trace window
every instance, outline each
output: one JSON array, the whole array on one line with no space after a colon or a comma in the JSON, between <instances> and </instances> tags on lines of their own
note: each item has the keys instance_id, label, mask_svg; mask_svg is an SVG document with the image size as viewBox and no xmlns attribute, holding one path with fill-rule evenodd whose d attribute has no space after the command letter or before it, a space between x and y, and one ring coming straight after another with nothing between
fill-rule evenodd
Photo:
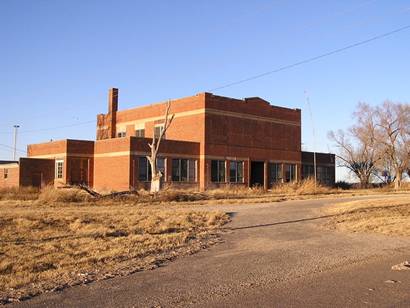
<instances>
[{"instance_id":1,"label":"window","mask_svg":"<svg viewBox=\"0 0 410 308\"><path fill-rule=\"evenodd\" d=\"M151 181L152 176L152 172L150 164L147 158L145 157L139 157L138 162L138 180L141 181ZM157 158L157 168L164 176L165 170L165 159L163 158Z\"/></svg>"},{"instance_id":2,"label":"window","mask_svg":"<svg viewBox=\"0 0 410 308\"><path fill-rule=\"evenodd\" d=\"M144 138L145 136L145 129L138 129L136 130L135 131L135 136L137 137Z\"/></svg>"},{"instance_id":3,"label":"window","mask_svg":"<svg viewBox=\"0 0 410 308\"><path fill-rule=\"evenodd\" d=\"M157 140L160 136L160 135L164 129L164 125L157 125L156 127L155 125L154 131L154 135ZM165 135L164 134L163 139L165 139Z\"/></svg>"},{"instance_id":4,"label":"window","mask_svg":"<svg viewBox=\"0 0 410 308\"><path fill-rule=\"evenodd\" d=\"M285 169L285 174L284 178L285 182L292 182L296 180L296 165L294 164L286 164L284 165Z\"/></svg>"},{"instance_id":5,"label":"window","mask_svg":"<svg viewBox=\"0 0 410 308\"><path fill-rule=\"evenodd\" d=\"M326 184L331 183L331 170L329 167L323 166L318 166L317 169L317 180L322 183Z\"/></svg>"},{"instance_id":6,"label":"window","mask_svg":"<svg viewBox=\"0 0 410 308\"><path fill-rule=\"evenodd\" d=\"M230 161L230 182L233 183L243 183L243 162L241 161Z\"/></svg>"},{"instance_id":7,"label":"window","mask_svg":"<svg viewBox=\"0 0 410 308\"><path fill-rule=\"evenodd\" d=\"M124 131L120 132L118 132L117 135L117 137L121 138L122 137L126 137L126 132Z\"/></svg>"},{"instance_id":8,"label":"window","mask_svg":"<svg viewBox=\"0 0 410 308\"><path fill-rule=\"evenodd\" d=\"M4 179L7 179L8 177L8 169L4 169Z\"/></svg>"},{"instance_id":9,"label":"window","mask_svg":"<svg viewBox=\"0 0 410 308\"><path fill-rule=\"evenodd\" d=\"M221 160L212 160L211 163L211 181L214 182L225 182L225 161Z\"/></svg>"},{"instance_id":10,"label":"window","mask_svg":"<svg viewBox=\"0 0 410 308\"><path fill-rule=\"evenodd\" d=\"M313 178L314 176L314 169L313 165L302 165L302 179Z\"/></svg>"},{"instance_id":11,"label":"window","mask_svg":"<svg viewBox=\"0 0 410 308\"><path fill-rule=\"evenodd\" d=\"M195 182L196 180L196 160L182 159L173 159L172 162L172 181L183 182Z\"/></svg>"},{"instance_id":12,"label":"window","mask_svg":"<svg viewBox=\"0 0 410 308\"><path fill-rule=\"evenodd\" d=\"M60 179L64 178L63 177L63 167L64 161L62 160L57 160L56 163L55 174L55 178Z\"/></svg>"},{"instance_id":13,"label":"window","mask_svg":"<svg viewBox=\"0 0 410 308\"><path fill-rule=\"evenodd\" d=\"M269 163L269 181L271 184L279 182L281 179L281 164L277 163Z\"/></svg>"}]
</instances>

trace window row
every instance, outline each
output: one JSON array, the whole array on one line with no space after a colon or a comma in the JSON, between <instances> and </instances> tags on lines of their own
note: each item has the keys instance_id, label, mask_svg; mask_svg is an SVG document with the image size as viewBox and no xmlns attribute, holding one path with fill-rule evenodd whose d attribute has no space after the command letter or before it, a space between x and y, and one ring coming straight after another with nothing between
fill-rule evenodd
<instances>
[{"instance_id":1,"label":"window row","mask_svg":"<svg viewBox=\"0 0 410 308\"><path fill-rule=\"evenodd\" d=\"M244 161L230 161L229 166L229 183L244 183ZM214 182L221 183L226 182L225 176L226 168L226 164L224 160L211 160L211 181Z\"/></svg>"},{"instance_id":2,"label":"window row","mask_svg":"<svg viewBox=\"0 0 410 308\"><path fill-rule=\"evenodd\" d=\"M144 138L145 136L145 129L136 129L135 132L135 137ZM126 137L126 133L125 131L121 131L117 133L117 137L119 138L124 137Z\"/></svg>"},{"instance_id":3,"label":"window row","mask_svg":"<svg viewBox=\"0 0 410 308\"><path fill-rule=\"evenodd\" d=\"M179 182L196 182L197 166L197 161L192 159L172 159L172 176L171 174L172 181ZM150 163L146 157L139 157L138 162L138 181L151 181L152 175ZM157 169L165 176L165 158L157 158Z\"/></svg>"},{"instance_id":4,"label":"window row","mask_svg":"<svg viewBox=\"0 0 410 308\"><path fill-rule=\"evenodd\" d=\"M154 128L154 135L156 139L158 139L164 129L164 125L156 125ZM135 137L144 138L145 136L145 129L141 128L143 129L136 129L135 132ZM117 132L117 138L126 137L126 131L121 131ZM165 133L162 138L165 139Z\"/></svg>"},{"instance_id":5,"label":"window row","mask_svg":"<svg viewBox=\"0 0 410 308\"><path fill-rule=\"evenodd\" d=\"M296 180L296 164L283 164L283 171L282 168L282 164L280 163L269 163L268 167L268 171L269 183L273 184L284 181L282 182L292 182Z\"/></svg>"}]
</instances>

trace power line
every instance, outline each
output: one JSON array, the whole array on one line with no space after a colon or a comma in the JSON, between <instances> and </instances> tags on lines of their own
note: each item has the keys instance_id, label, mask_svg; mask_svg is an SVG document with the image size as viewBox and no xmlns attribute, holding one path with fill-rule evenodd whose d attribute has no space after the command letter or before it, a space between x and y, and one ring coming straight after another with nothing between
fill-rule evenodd
<instances>
[{"instance_id":1,"label":"power line","mask_svg":"<svg viewBox=\"0 0 410 308\"><path fill-rule=\"evenodd\" d=\"M272 70L256 75L236 81L220 86L207 90L211 92L247 82L253 80L261 78L266 76L272 74L286 70L309 63L350 49L387 37L406 30L410 28L410 25L407 25L388 32L348 45L334 50L309 58L290 64L282 66ZM67 125L40 129L26 130L21 131L20 134L37 132L48 131L57 129L66 128L89 124L95 122L95 120L89 121ZM14 132L10 131L11 132L0 132L0 134L11 134Z\"/></svg>"},{"instance_id":2,"label":"power line","mask_svg":"<svg viewBox=\"0 0 410 308\"><path fill-rule=\"evenodd\" d=\"M84 125L92 123L93 123L97 120L92 120L88 121L77 123L60 126L44 128L40 129L26 130L20 131L19 134L30 133L37 132L48 131L57 129L66 128ZM14 132L0 132L0 133L7 134L11 134Z\"/></svg>"},{"instance_id":3,"label":"power line","mask_svg":"<svg viewBox=\"0 0 410 308\"><path fill-rule=\"evenodd\" d=\"M64 128L79 126L95 122L97 120L93 120L89 121L72 124L67 125L52 127L40 129L37 129L21 131L20 133L29 133L36 132L47 131Z\"/></svg>"},{"instance_id":4,"label":"power line","mask_svg":"<svg viewBox=\"0 0 410 308\"><path fill-rule=\"evenodd\" d=\"M0 146L11 152L15 151L14 150L14 147L9 146L4 144L0 144ZM16 151L26 154L27 152L24 150L16 148Z\"/></svg>"},{"instance_id":5,"label":"power line","mask_svg":"<svg viewBox=\"0 0 410 308\"><path fill-rule=\"evenodd\" d=\"M369 43L392 35L406 30L410 28L410 24L405 26L401 27L385 33L372 37L368 39L357 42L331 51L309 58L287 65L283 66L277 68L263 73L246 78L236 81L220 86L207 90L210 92L226 88L243 83L253 80L261 78L266 76L272 74L292 68L318 60L322 58L330 56L359 46L364 45Z\"/></svg>"}]
</instances>

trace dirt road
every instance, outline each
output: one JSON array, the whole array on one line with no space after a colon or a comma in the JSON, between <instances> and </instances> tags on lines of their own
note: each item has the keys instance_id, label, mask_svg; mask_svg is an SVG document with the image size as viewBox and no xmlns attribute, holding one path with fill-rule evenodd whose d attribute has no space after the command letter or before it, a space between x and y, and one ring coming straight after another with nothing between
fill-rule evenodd
<instances>
[{"instance_id":1,"label":"dirt road","mask_svg":"<svg viewBox=\"0 0 410 308\"><path fill-rule=\"evenodd\" d=\"M75 287L59 292L48 293L18 304L22 306L129 307L172 307L185 306L214 307L282 307L291 306L295 307L318 306L329 307L362 306L381 307L385 306L410 307L410 271L392 271L391 266L410 259L410 238L390 237L384 235L341 233L321 228L327 219L320 209L339 200L322 200L294 201L268 204L217 206L223 210L232 213L233 219L223 236L224 242L192 256L184 257L157 269Z\"/></svg>"}]
</instances>

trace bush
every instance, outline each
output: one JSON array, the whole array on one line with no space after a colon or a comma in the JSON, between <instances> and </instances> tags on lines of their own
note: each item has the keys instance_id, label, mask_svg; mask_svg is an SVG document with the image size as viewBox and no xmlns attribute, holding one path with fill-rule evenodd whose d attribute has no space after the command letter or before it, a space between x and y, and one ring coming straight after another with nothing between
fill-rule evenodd
<instances>
[{"instance_id":1,"label":"bush","mask_svg":"<svg viewBox=\"0 0 410 308\"><path fill-rule=\"evenodd\" d=\"M38 200L46 203L57 202L84 202L90 200L90 196L85 192L78 189L72 189L60 188L58 189L51 186L48 186L41 190L39 195Z\"/></svg>"},{"instance_id":2,"label":"bush","mask_svg":"<svg viewBox=\"0 0 410 308\"><path fill-rule=\"evenodd\" d=\"M352 188L352 184L345 181L339 181L335 183L335 188L339 188L345 190L351 189Z\"/></svg>"}]
</instances>

